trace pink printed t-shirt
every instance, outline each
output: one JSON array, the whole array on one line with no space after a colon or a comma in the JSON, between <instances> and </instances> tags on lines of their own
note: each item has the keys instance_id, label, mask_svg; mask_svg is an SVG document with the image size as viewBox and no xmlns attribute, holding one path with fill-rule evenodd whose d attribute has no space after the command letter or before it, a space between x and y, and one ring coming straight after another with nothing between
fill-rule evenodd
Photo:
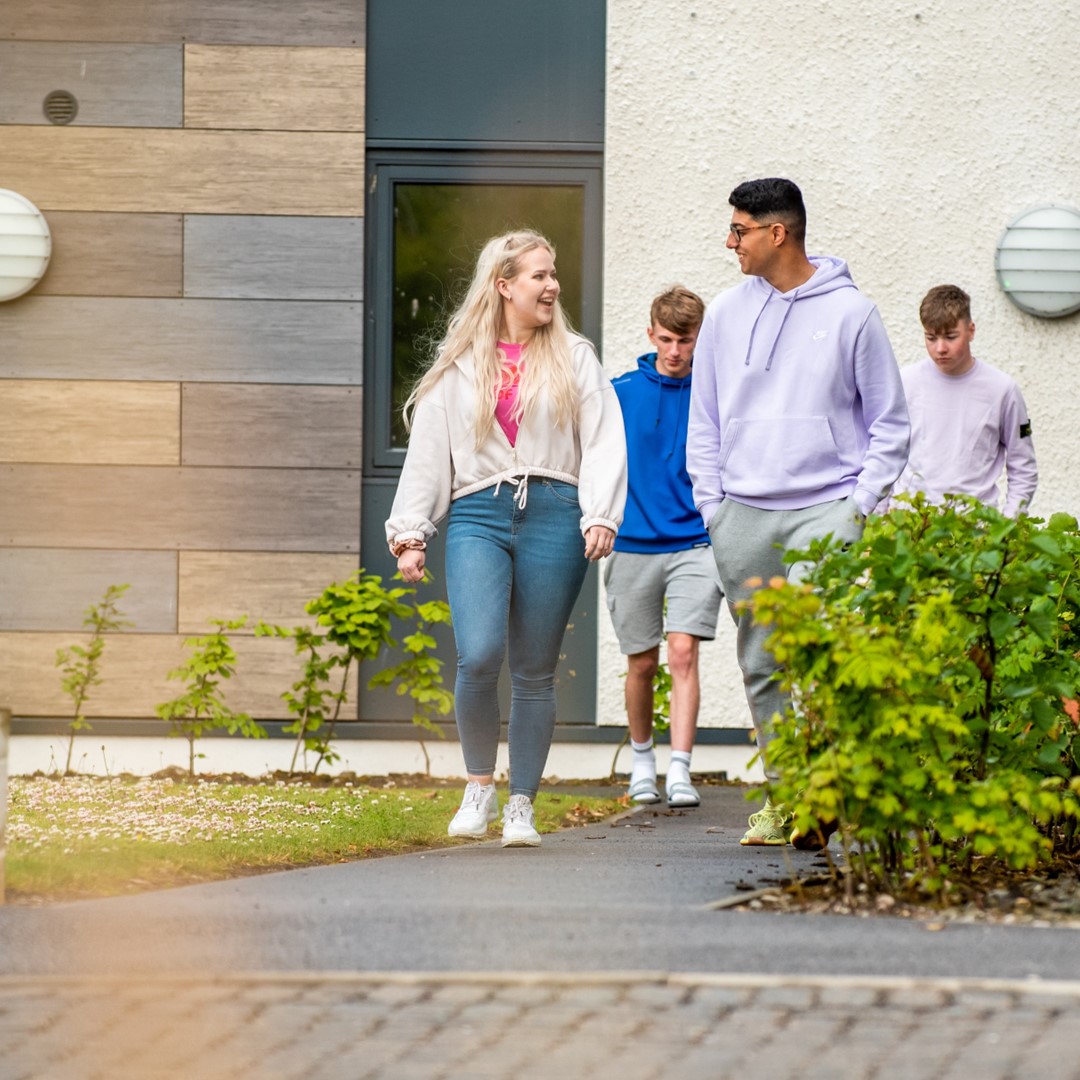
<instances>
[{"instance_id":1,"label":"pink printed t-shirt","mask_svg":"<svg viewBox=\"0 0 1080 1080\"><path fill-rule=\"evenodd\" d=\"M498 387L495 414L497 420L511 446L515 446L519 426L514 414L517 402L522 366L522 344L508 343L499 341L496 345L506 358L502 369L500 383Z\"/></svg>"}]
</instances>

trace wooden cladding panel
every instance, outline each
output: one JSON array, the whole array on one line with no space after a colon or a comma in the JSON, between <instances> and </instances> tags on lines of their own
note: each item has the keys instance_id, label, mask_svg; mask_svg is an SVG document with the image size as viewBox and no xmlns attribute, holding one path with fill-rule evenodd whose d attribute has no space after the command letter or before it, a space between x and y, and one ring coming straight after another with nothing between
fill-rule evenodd
<instances>
[{"instance_id":1,"label":"wooden cladding panel","mask_svg":"<svg viewBox=\"0 0 1080 1080\"><path fill-rule=\"evenodd\" d=\"M10 126L3 131L5 186L22 194L42 209L129 212L359 216L363 214L364 146L363 136L355 133L221 131Z\"/></svg>"},{"instance_id":2,"label":"wooden cladding panel","mask_svg":"<svg viewBox=\"0 0 1080 1080\"><path fill-rule=\"evenodd\" d=\"M180 387L178 383L30 380L0 380L0 462L178 465L180 456Z\"/></svg>"},{"instance_id":3,"label":"wooden cladding panel","mask_svg":"<svg viewBox=\"0 0 1080 1080\"><path fill-rule=\"evenodd\" d=\"M113 0L93 2L86 0L3 0L0 32L7 38L24 40L63 41L74 37L82 41L171 43L176 41L239 44L333 46L358 46L364 43L366 5L358 0L210 0Z\"/></svg>"},{"instance_id":4,"label":"wooden cladding panel","mask_svg":"<svg viewBox=\"0 0 1080 1080\"><path fill-rule=\"evenodd\" d=\"M0 378L32 378L249 382L336 385L362 382L362 311L358 303L36 297L27 296L0 307Z\"/></svg>"},{"instance_id":5,"label":"wooden cladding panel","mask_svg":"<svg viewBox=\"0 0 1080 1080\"><path fill-rule=\"evenodd\" d=\"M342 49L188 45L185 50L184 75L184 125L189 128L348 131L364 131L364 49Z\"/></svg>"},{"instance_id":6,"label":"wooden cladding panel","mask_svg":"<svg viewBox=\"0 0 1080 1080\"><path fill-rule=\"evenodd\" d=\"M198 552L182 552L180 556L178 626L180 633L204 633L211 619L235 619L244 616L288 627L299 625L314 626L314 620L304 612L305 603L320 595L331 582L346 580L358 567L357 555Z\"/></svg>"},{"instance_id":7,"label":"wooden cladding panel","mask_svg":"<svg viewBox=\"0 0 1080 1080\"><path fill-rule=\"evenodd\" d=\"M182 464L264 467L360 468L362 464L362 403L360 390L348 387L322 387L189 383L183 389Z\"/></svg>"},{"instance_id":8,"label":"wooden cladding panel","mask_svg":"<svg viewBox=\"0 0 1080 1080\"><path fill-rule=\"evenodd\" d=\"M50 124L43 111L43 100L51 91L64 90L73 94L79 107L71 125L96 126L179 128L183 121L183 51L180 45L130 45L41 42L0 42L0 124Z\"/></svg>"},{"instance_id":9,"label":"wooden cladding panel","mask_svg":"<svg viewBox=\"0 0 1080 1080\"><path fill-rule=\"evenodd\" d=\"M54 547L60 536L73 547L160 550L185 549L245 551L298 551L353 552L358 550L360 511L360 473L354 471L106 466L0 465L0 506L14 509L0 517L0 547Z\"/></svg>"},{"instance_id":10,"label":"wooden cladding panel","mask_svg":"<svg viewBox=\"0 0 1080 1080\"><path fill-rule=\"evenodd\" d=\"M180 297L183 289L183 218L179 215L93 213L51 211L47 216L52 239L52 255L46 275L34 291L38 295Z\"/></svg>"},{"instance_id":11,"label":"wooden cladding panel","mask_svg":"<svg viewBox=\"0 0 1080 1080\"><path fill-rule=\"evenodd\" d=\"M121 718L155 717L155 706L181 694L183 684L166 676L189 656L180 635L109 635L101 663L101 683L93 689L85 710L88 717ZM71 715L71 700L61 693L59 676L54 664L56 650L78 642L78 638L66 633L0 633L0 696L16 715L60 717ZM230 639L237 654L236 675L222 683L223 694L230 707L262 719L284 719L290 716L280 696L301 675L301 658L295 656L292 641L233 634ZM342 710L347 719L356 719L356 675L350 685L349 702Z\"/></svg>"},{"instance_id":12,"label":"wooden cladding panel","mask_svg":"<svg viewBox=\"0 0 1080 1080\"><path fill-rule=\"evenodd\" d=\"M190 297L360 301L362 297L363 269L363 218L188 215L184 222L184 293Z\"/></svg>"},{"instance_id":13,"label":"wooden cladding panel","mask_svg":"<svg viewBox=\"0 0 1080 1080\"><path fill-rule=\"evenodd\" d=\"M0 630L51 631L82 631L87 608L100 602L109 586L129 584L117 606L129 625L124 633L174 633L177 629L177 554L168 552L92 551L72 549L0 549Z\"/></svg>"}]
</instances>

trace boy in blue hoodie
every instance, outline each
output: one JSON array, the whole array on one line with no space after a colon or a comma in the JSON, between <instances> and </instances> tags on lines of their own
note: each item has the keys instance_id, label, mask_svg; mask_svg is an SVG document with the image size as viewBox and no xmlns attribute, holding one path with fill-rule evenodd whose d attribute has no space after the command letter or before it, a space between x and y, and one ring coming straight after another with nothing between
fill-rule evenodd
<instances>
[{"instance_id":1,"label":"boy in blue hoodie","mask_svg":"<svg viewBox=\"0 0 1080 1080\"><path fill-rule=\"evenodd\" d=\"M672 680L670 715L671 756L664 789L669 807L699 806L699 796L690 781L691 755L695 738L700 697L698 650L701 639L714 639L721 596L715 563L709 551L709 537L694 503L686 462L686 438L694 348L705 307L700 297L679 285L653 299L647 334L656 351L639 357L637 370L612 380L623 413L628 449L628 494L624 519L604 571L607 601L622 652L628 657L625 697L632 751L629 797L640 804L660 802L653 736L653 680L659 664L660 644L666 633L667 664Z\"/></svg>"},{"instance_id":2,"label":"boy in blue hoodie","mask_svg":"<svg viewBox=\"0 0 1080 1080\"><path fill-rule=\"evenodd\" d=\"M707 524L724 592L737 626L737 651L758 746L769 777L767 747L774 718L790 711L790 701L775 678L779 666L764 644L770 632L734 606L775 575L799 581L806 567L784 564L783 555L828 534L854 543L861 537L865 518L890 489L906 463L910 428L898 366L876 306L858 292L842 259L806 256L806 214L800 190L791 180L772 178L741 183L728 198L733 209L726 246L735 252L746 280L718 296L706 311L697 346L687 451L695 502ZM826 842L828 829L806 836L787 832L790 813L768 802L751 819L742 844L818 848Z\"/></svg>"}]
</instances>

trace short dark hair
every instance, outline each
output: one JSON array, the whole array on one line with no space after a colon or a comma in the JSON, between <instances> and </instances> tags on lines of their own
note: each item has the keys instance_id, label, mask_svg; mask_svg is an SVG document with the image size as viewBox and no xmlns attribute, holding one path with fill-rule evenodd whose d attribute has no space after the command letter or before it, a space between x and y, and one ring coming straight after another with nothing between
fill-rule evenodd
<instances>
[{"instance_id":1,"label":"short dark hair","mask_svg":"<svg viewBox=\"0 0 1080 1080\"><path fill-rule=\"evenodd\" d=\"M675 285L653 299L650 314L652 324L658 324L675 334L684 335L695 332L699 329L703 320L705 305L699 296L683 286Z\"/></svg>"},{"instance_id":2,"label":"short dark hair","mask_svg":"<svg viewBox=\"0 0 1080 1080\"><path fill-rule=\"evenodd\" d=\"M729 202L734 208L747 214L755 220L764 223L766 219L780 220L797 241L804 244L806 229L806 211L800 188L793 182L783 178L765 178L742 182L729 195Z\"/></svg>"},{"instance_id":3,"label":"short dark hair","mask_svg":"<svg viewBox=\"0 0 1080 1080\"><path fill-rule=\"evenodd\" d=\"M942 333L952 329L961 321L971 323L970 296L957 285L945 284L931 288L922 301L920 307L920 319L925 330L932 333Z\"/></svg>"}]
</instances>

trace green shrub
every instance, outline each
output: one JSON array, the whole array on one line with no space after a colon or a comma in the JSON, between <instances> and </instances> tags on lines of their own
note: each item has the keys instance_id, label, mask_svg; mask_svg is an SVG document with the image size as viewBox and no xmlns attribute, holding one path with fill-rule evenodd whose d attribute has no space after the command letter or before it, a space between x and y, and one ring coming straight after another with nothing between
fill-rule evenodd
<instances>
[{"instance_id":1,"label":"green shrub","mask_svg":"<svg viewBox=\"0 0 1080 1080\"><path fill-rule=\"evenodd\" d=\"M385 588L380 577L359 570L344 582L334 582L304 608L316 618L318 630L298 626L290 629L261 623L255 628L256 635L294 638L297 653L305 656L302 677L281 695L295 720L283 730L297 735L290 771L294 771L301 746L318 755L313 772L323 763L338 760L331 744L342 705L347 702L349 677L354 665L377 659L385 651L400 648L393 634L395 620L413 627L401 640L402 658L368 680L371 687L396 685L398 695L408 694L414 702L413 723L442 737L433 717L451 712L453 695L444 688L441 670L443 662L431 654L437 643L427 630L430 625L450 622L449 608L444 601L414 602L415 590L404 586ZM341 669L337 690L331 687L334 670ZM426 747L420 742L427 762Z\"/></svg>"},{"instance_id":2,"label":"green shrub","mask_svg":"<svg viewBox=\"0 0 1080 1080\"><path fill-rule=\"evenodd\" d=\"M236 655L226 632L244 628L248 620L246 616L233 620L209 620L219 629L201 637L185 639L185 647L192 650L188 661L167 674L168 678L184 680L186 690L173 699L156 707L157 714L171 724L170 735L183 735L189 742L189 776L195 776L195 741L207 732L220 729L250 737L266 737L266 730L247 714L235 712L227 705L220 687L221 681L231 678L235 672Z\"/></svg>"},{"instance_id":3,"label":"green shrub","mask_svg":"<svg viewBox=\"0 0 1080 1080\"><path fill-rule=\"evenodd\" d=\"M91 726L83 712L92 687L101 683L100 664L106 643L105 634L121 630L132 624L121 616L117 603L130 585L108 585L102 600L86 609L83 625L91 631L90 638L86 646L74 645L56 650L56 664L62 671L61 689L72 700L73 718L69 723L69 737L64 774L70 775L75 734L81 730L90 730Z\"/></svg>"},{"instance_id":4,"label":"green shrub","mask_svg":"<svg viewBox=\"0 0 1080 1080\"><path fill-rule=\"evenodd\" d=\"M964 886L985 861L1020 871L1074 847L1080 807L1080 738L1067 704L1080 687L1077 622L1080 605L1080 537L1075 519L1059 513L1045 523L1026 516L1013 520L965 498L937 508L918 498L883 517L870 518L862 544L846 549L828 539L789 556L789 561L811 561L814 570L803 586L776 579L755 592L750 604L755 618L774 627L770 642L795 706L795 715L779 721L768 755L780 778L769 787L772 799L792 806L800 829L836 819L851 873L871 887L933 894Z\"/></svg>"}]
</instances>

